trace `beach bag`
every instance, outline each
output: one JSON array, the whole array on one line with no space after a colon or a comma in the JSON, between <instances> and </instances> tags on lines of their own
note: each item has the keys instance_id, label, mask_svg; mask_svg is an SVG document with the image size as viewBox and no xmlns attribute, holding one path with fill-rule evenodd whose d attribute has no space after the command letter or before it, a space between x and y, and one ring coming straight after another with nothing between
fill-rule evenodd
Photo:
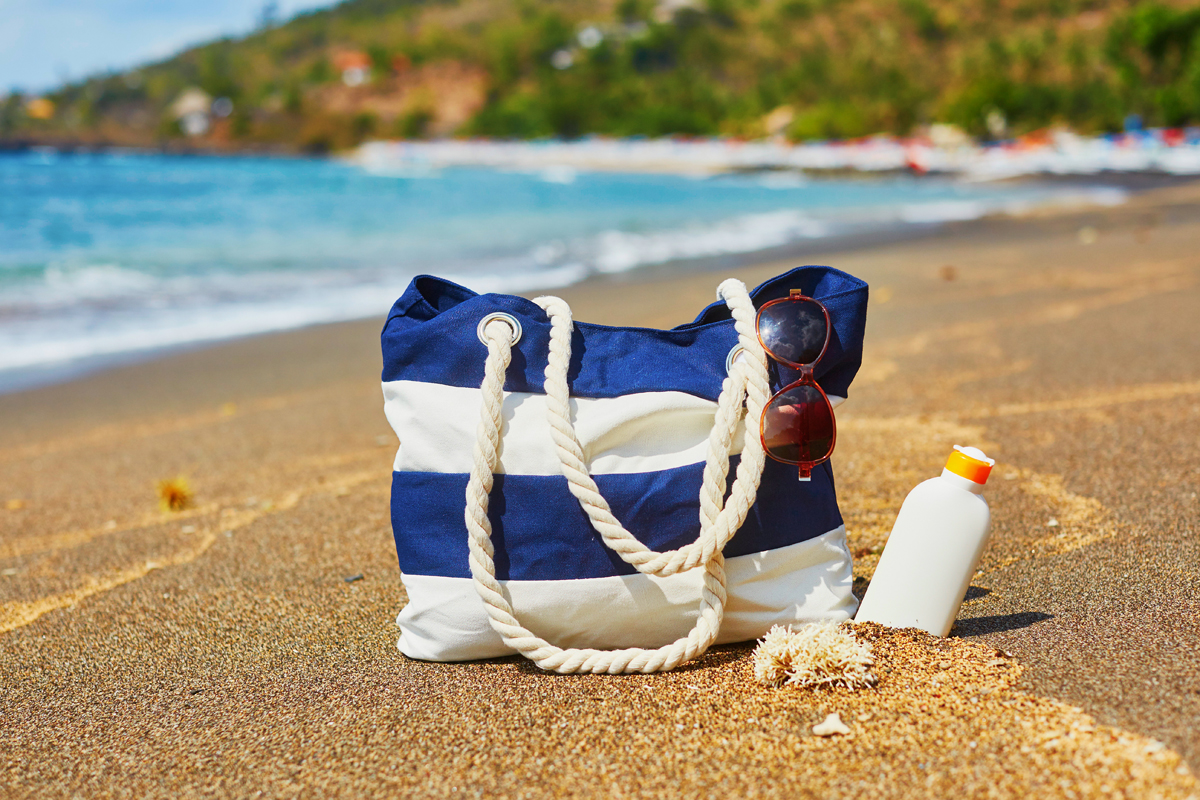
<instances>
[{"instance_id":1,"label":"beach bag","mask_svg":"<svg viewBox=\"0 0 1200 800\"><path fill-rule=\"evenodd\" d=\"M701 654L712 644L757 639L774 625L850 619L855 610L851 564L829 461L814 468L810 481L798 481L796 467L765 458L758 431L760 413L771 394L799 374L768 359L755 333L755 307L798 290L823 302L831 317L831 336L814 376L836 407L844 398L861 361L867 301L867 284L830 267L797 267L749 292L736 280L722 282L716 301L690 323L666 331L575 322L560 299L482 294L430 275L415 278L390 312L382 334L384 411L400 442L393 469L391 516L407 603L398 615L400 652L415 659L459 662L522 653L544 669L562 672L649 672L670 669Z\"/></svg>"}]
</instances>

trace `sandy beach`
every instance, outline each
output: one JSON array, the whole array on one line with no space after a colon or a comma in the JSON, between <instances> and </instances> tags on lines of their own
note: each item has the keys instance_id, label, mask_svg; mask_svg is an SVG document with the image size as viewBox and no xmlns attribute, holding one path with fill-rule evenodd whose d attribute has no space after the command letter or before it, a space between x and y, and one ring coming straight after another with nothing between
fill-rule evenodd
<instances>
[{"instance_id":1,"label":"sandy beach","mask_svg":"<svg viewBox=\"0 0 1200 800\"><path fill-rule=\"evenodd\" d=\"M397 653L394 618L404 600L387 514L394 438L382 413L378 320L341 324L252 338L118 368L65 384L0 397L0 795L15 797L103 796L856 797L1200 797L1200 327L1200 183L1148 191L1120 207L968 222L920 239L805 257L859 275L872 286L865 363L840 414L834 469L856 563L856 590L864 589L900 503L911 486L938 473L952 444L975 444L999 459L986 493L993 511L993 537L950 639L868 628L882 678L876 690L808 692L753 684L749 644L716 648L695 664L658 676L549 676L518 658L470 664L417 663ZM718 271L582 284L560 292L583 321L667 327L691 320L730 274L751 286L796 264L790 261ZM178 513L160 510L154 484L183 475L196 495L194 506ZM852 734L822 739L811 730L832 711L849 724Z\"/></svg>"}]
</instances>

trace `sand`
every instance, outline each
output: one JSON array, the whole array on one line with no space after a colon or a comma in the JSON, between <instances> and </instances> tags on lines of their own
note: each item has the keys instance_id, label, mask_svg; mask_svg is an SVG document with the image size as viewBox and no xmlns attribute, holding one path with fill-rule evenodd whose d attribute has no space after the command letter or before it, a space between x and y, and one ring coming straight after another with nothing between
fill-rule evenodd
<instances>
[{"instance_id":1,"label":"sand","mask_svg":"<svg viewBox=\"0 0 1200 800\"><path fill-rule=\"evenodd\" d=\"M1000 459L988 490L995 531L952 638L863 627L876 652L880 681L876 689L809 691L755 685L748 645L716 648L694 665L661 676L547 676L517 658L457 666L412 662L396 652L394 616L404 600L388 524L389 469L395 442L382 416L376 322L336 325L241 341L118 369L60 386L0 397L0 796L400 796L1200 797L1200 679L1200 446L1200 188L1190 185L1147 193L1124 208L962 224L925 239L805 258L852 271L873 285L866 361L840 416L835 468L862 591L906 490L939 470L951 444L977 444ZM596 283L562 292L581 320L663 326L690 320L728 273L752 284L793 265L791 261L634 282ZM195 507L174 514L158 508L155 481L185 475L195 493ZM836 712L852 733L820 738L811 728Z\"/></svg>"}]
</instances>

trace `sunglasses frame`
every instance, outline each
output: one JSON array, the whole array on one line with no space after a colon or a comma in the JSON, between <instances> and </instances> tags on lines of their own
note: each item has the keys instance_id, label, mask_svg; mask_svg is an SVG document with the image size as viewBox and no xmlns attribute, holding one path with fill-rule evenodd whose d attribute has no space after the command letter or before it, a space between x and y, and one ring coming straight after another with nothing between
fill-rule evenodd
<instances>
[{"instance_id":1,"label":"sunglasses frame","mask_svg":"<svg viewBox=\"0 0 1200 800\"><path fill-rule=\"evenodd\" d=\"M774 393L764 408L760 418L759 433L765 454L777 462L798 465L800 481L811 481L811 469L829 460L836 445L837 427L832 405L824 391L814 379L815 366L826 353L832 333L832 324L828 310L820 301L805 295L801 290L793 289L788 296L767 302L757 311L755 323L756 334L768 356L777 362L801 372L800 378ZM778 457L770 451L765 438L765 424L767 415L776 399L793 388L803 385L815 387L828 408L831 425L831 438L828 452L822 457L814 461L796 461ZM780 357L773 352L762 339L760 323L764 311L775 305L801 301L812 302L822 311L826 324L825 340L816 358L810 364L799 364Z\"/></svg>"}]
</instances>

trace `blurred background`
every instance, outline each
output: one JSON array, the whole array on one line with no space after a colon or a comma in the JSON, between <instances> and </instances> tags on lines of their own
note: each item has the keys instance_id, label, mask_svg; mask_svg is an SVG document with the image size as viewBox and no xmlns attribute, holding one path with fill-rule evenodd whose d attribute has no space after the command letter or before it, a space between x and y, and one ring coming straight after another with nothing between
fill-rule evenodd
<instances>
[{"instance_id":1,"label":"blurred background","mask_svg":"<svg viewBox=\"0 0 1200 800\"><path fill-rule=\"evenodd\" d=\"M1200 10L1192 3L1086 0L621 0L610 2L352 0L337 5L310 0L256 4L227 0L211 3L5 0L0 86L8 89L0 122L4 140L167 147L190 139L193 147L324 152L351 147L370 137L490 136L495 137L720 135L753 138L780 134L792 140L911 133L933 122L953 123L971 136L1001 138L1060 123L1083 133L1117 132L1129 125L1182 126L1200 118Z\"/></svg>"},{"instance_id":2,"label":"blurred background","mask_svg":"<svg viewBox=\"0 0 1200 800\"><path fill-rule=\"evenodd\" d=\"M612 2L505 0L381 0L181 3L140 0L3 0L0 59L0 390L42 382L164 347L383 313L413 274L436 271L483 291L546 288L655 269L708 269L871 236L906 234L960 220L1066 204L1120 204L1133 191L1200 173L1200 83L1200 7L1166 0L623 0Z\"/></svg>"}]
</instances>

